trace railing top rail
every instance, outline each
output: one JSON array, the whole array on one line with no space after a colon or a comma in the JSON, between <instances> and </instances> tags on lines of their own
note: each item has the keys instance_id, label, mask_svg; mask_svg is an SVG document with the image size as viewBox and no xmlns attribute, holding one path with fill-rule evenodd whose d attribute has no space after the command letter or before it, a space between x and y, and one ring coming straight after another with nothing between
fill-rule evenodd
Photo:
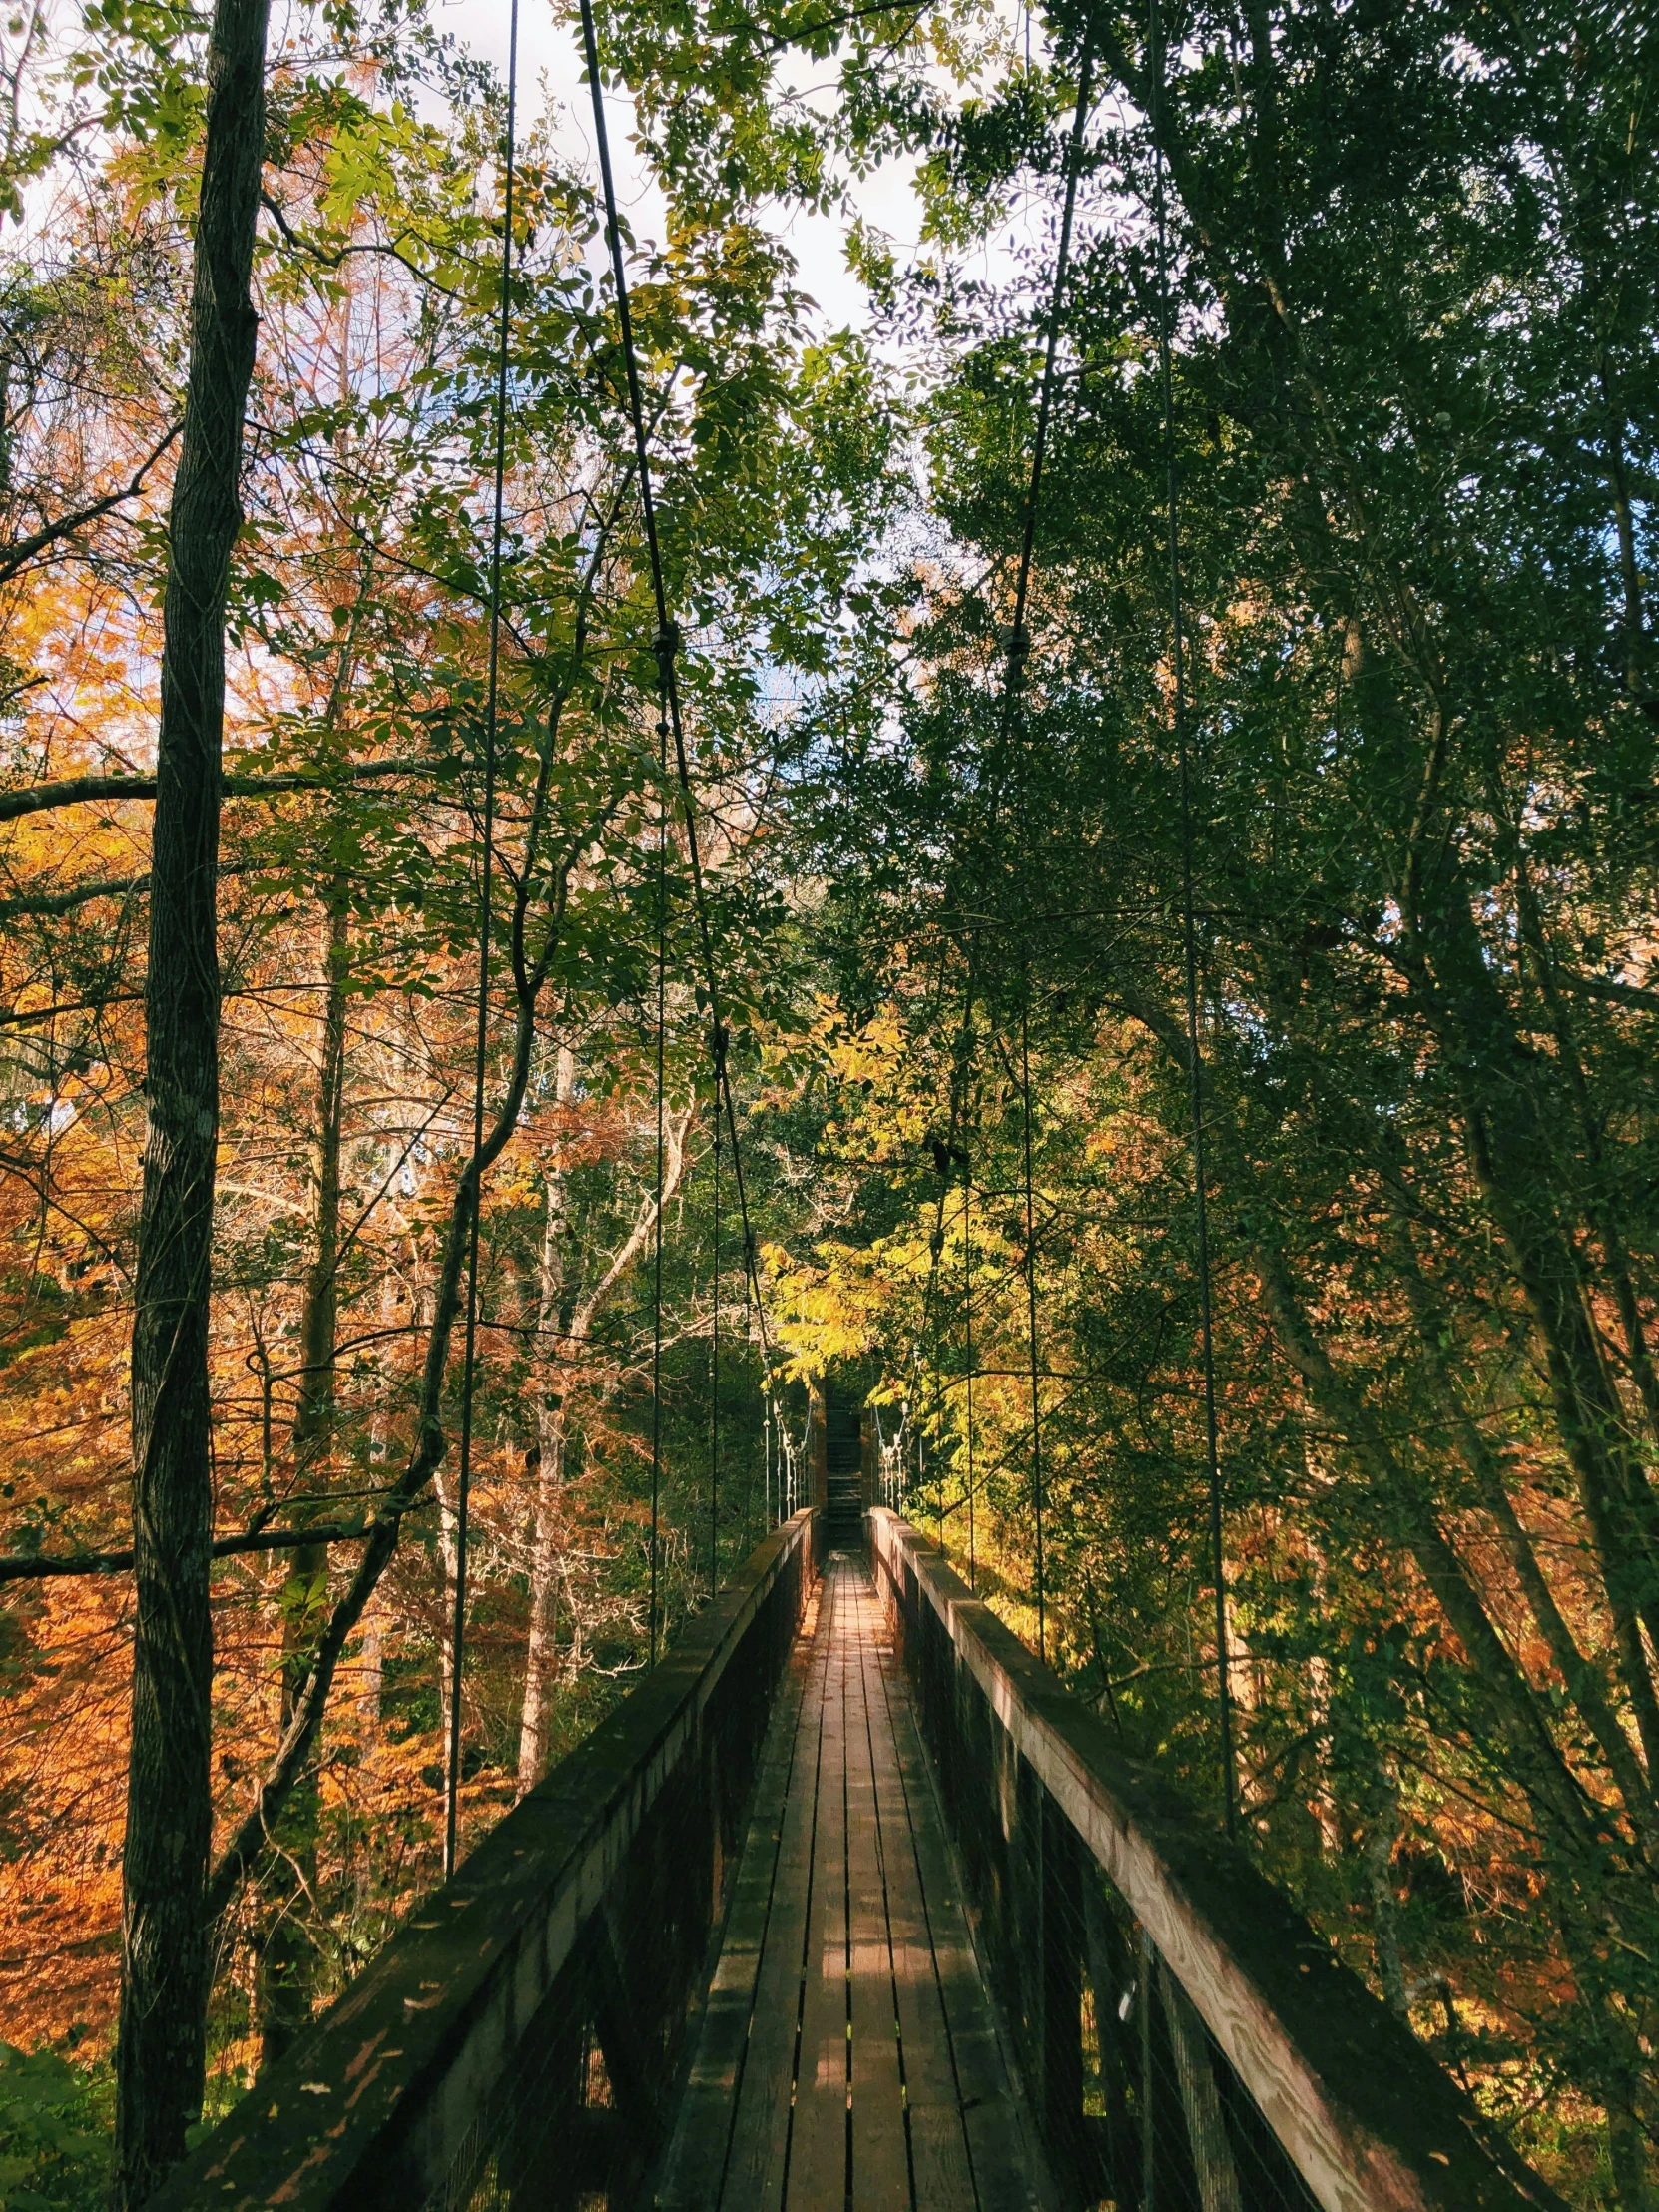
<instances>
[{"instance_id":1,"label":"railing top rail","mask_svg":"<svg viewBox=\"0 0 1659 2212\"><path fill-rule=\"evenodd\" d=\"M1018 1749L1166 1960L1323 2207L1341 2212L1565 2212L1556 2194L1485 2129L1474 2106L1413 2036L1239 1848L1205 1825L1163 1777L1121 1754L1104 1725L952 1571L942 1551L891 1510L875 1507L868 1513L872 1560L900 1593L907 1572Z\"/></svg>"},{"instance_id":2,"label":"railing top rail","mask_svg":"<svg viewBox=\"0 0 1659 2212\"><path fill-rule=\"evenodd\" d=\"M268 2072L150 2201L147 2212L281 2205L302 2212L366 2201L386 2147L406 2134L411 2114L452 2088L458 2069L481 2101L543 1993L572 1954L639 1821L697 1733L698 1719L782 1570L812 1539L814 1511L808 1508L761 1543L734 1584L686 1626L659 1664L538 1787L507 1813L444 1886L421 1902L383 1949L290 2054Z\"/></svg>"}]
</instances>

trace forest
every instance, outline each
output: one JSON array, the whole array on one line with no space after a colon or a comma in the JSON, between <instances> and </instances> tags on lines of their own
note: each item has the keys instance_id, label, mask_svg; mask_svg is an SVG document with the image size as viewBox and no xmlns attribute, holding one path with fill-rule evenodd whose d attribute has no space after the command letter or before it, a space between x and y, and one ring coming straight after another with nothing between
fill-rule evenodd
<instances>
[{"instance_id":1,"label":"forest","mask_svg":"<svg viewBox=\"0 0 1659 2212\"><path fill-rule=\"evenodd\" d=\"M1659 2208L1659 19L1617 0L615 0L514 14L417 0L17 0L0 56L0 2206L136 2208L466 1852L626 1692L779 1518L801 1504L813 1397L833 1378L878 1428L882 1490L1205 1820L1225 1825L1574 2208ZM628 190L613 258L582 58L589 37Z\"/></svg>"}]
</instances>

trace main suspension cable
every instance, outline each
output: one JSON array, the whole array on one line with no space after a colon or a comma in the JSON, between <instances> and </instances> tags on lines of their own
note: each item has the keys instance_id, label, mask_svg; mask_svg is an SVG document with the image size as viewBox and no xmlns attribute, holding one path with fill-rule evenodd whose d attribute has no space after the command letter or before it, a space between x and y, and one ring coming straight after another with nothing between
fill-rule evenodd
<instances>
[{"instance_id":1,"label":"main suspension cable","mask_svg":"<svg viewBox=\"0 0 1659 2212\"><path fill-rule=\"evenodd\" d=\"M1150 123L1153 150L1159 316L1158 343L1166 469L1166 527L1169 584L1174 733L1177 745L1182 865L1182 930L1190 1113L1206 1446L1209 1532L1214 1582L1214 1621L1217 1649L1219 1751L1227 1834L1234 1837L1237 1827L1237 1780L1233 1741L1230 1657L1208 1224L1202 1044L1200 1028L1190 760L1185 665L1179 483L1174 423L1170 277L1164 154L1162 139L1166 56L1158 0L1149 0L1148 76L1151 90Z\"/></svg>"},{"instance_id":2,"label":"main suspension cable","mask_svg":"<svg viewBox=\"0 0 1659 2212\"><path fill-rule=\"evenodd\" d=\"M580 11L594 122L627 392L657 628L653 649L657 657L661 695L666 701L685 822L694 910L708 1000L717 1112L723 1103L731 1140L733 1174L742 1228L746 1269L754 1288L761 1341L765 1394L773 1395L772 1355L726 1050L727 1038L721 999L676 669L679 635L669 611L651 470L649 444L604 102L593 0L581 0Z\"/></svg>"},{"instance_id":3,"label":"main suspension cable","mask_svg":"<svg viewBox=\"0 0 1659 2212\"><path fill-rule=\"evenodd\" d=\"M469 1517L476 1371L482 1180L478 1165L483 1150L492 919L492 883L497 772L502 566L516 153L516 91L518 44L518 0L511 0L510 15L500 307L494 413L494 457L482 838L479 955L473 1095L473 1185L469 1210L467 1280L455 1533L456 1560L451 1635L443 1865L446 1878L455 1871L457 1855Z\"/></svg>"}]
</instances>

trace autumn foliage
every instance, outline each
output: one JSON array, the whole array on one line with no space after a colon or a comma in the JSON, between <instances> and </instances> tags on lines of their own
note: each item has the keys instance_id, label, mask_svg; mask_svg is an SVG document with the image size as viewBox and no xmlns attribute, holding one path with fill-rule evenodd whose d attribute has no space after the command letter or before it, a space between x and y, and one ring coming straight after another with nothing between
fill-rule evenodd
<instances>
[{"instance_id":1,"label":"autumn foliage","mask_svg":"<svg viewBox=\"0 0 1659 2212\"><path fill-rule=\"evenodd\" d=\"M681 627L690 788L660 756L653 603L593 180L580 137L520 87L496 711L488 714L506 90L416 8L299 11L273 35L253 295L260 317L229 587L209 1382L213 1769L208 2111L223 2109L440 1875L462 1388L472 1387L472 1490L459 1779L462 1843L481 1834L646 1665L778 1512L810 1393L831 1375L865 1398L885 1483L1132 1749L1181 1781L1298 1899L1577 2205L1655 2201L1659 1689L1652 1052L1658 428L1652 32L1620 12L1291 7L1136 18L1059 7L1031 50L994 9L602 11L606 67L631 100L665 242L631 249L668 588ZM0 2192L93 2202L107 2162L134 1640L131 1360L148 1038L144 1016L168 521L176 488L204 130L203 25L170 8L25 11L0 42ZM869 327L826 334L779 210L828 213L868 169L910 161L925 235L912 252L849 220ZM1085 34L1101 94L1085 136L1024 655L1008 653L1065 146ZM476 1360L462 1360L486 786L493 776ZM691 882L688 809L706 871L746 1181L717 1164L704 943ZM1217 1638L1202 1289L1213 1323L1225 1650ZM1231 1690L1235 1757L1223 1772L1218 1692Z\"/></svg>"}]
</instances>

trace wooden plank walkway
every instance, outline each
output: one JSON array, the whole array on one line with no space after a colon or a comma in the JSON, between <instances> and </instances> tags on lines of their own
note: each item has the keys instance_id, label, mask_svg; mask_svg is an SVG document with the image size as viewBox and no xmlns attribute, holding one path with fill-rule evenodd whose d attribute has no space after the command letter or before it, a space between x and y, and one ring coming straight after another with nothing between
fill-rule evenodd
<instances>
[{"instance_id":1,"label":"wooden plank walkway","mask_svg":"<svg viewBox=\"0 0 1659 2212\"><path fill-rule=\"evenodd\" d=\"M1048 2200L978 1972L936 1798L886 1616L860 1557L833 1552L770 1733L724 1942L656 2203L685 2212L1044 2212Z\"/></svg>"}]
</instances>

